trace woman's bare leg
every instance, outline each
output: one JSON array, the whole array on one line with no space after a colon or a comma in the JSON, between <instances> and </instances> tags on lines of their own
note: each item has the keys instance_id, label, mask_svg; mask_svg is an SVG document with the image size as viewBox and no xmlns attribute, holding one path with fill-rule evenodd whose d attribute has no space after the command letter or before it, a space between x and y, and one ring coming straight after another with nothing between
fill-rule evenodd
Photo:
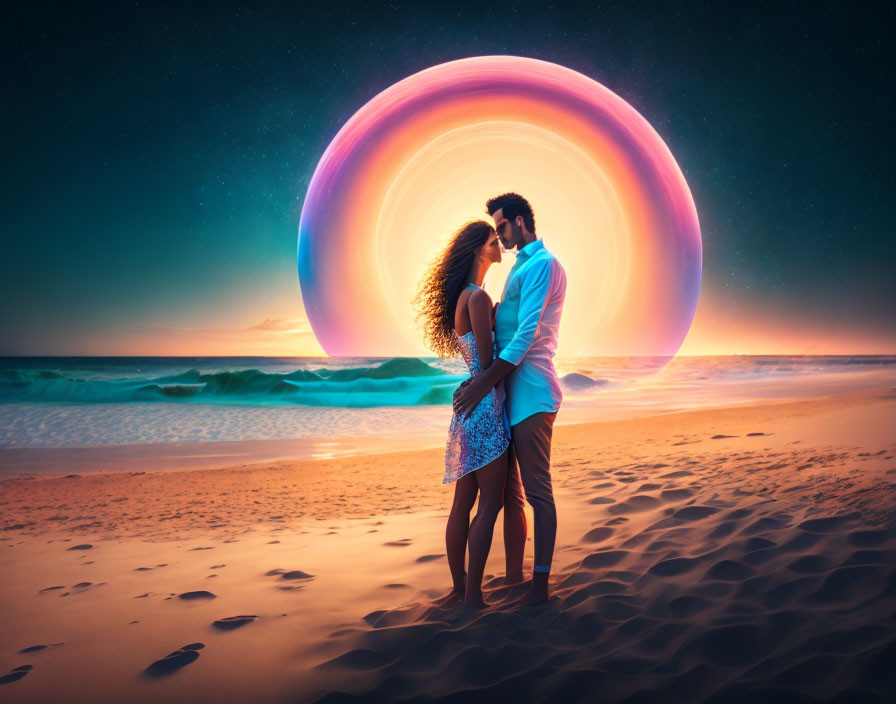
<instances>
[{"instance_id":1,"label":"woman's bare leg","mask_svg":"<svg viewBox=\"0 0 896 704\"><path fill-rule=\"evenodd\" d=\"M453 592L463 597L465 590L465 561L471 510L476 500L478 488L474 473L466 474L455 482L455 493L446 528L446 546L447 558L453 582Z\"/></svg>"},{"instance_id":2,"label":"woman's bare leg","mask_svg":"<svg viewBox=\"0 0 896 704\"><path fill-rule=\"evenodd\" d=\"M507 478L504 490L504 535L506 570L506 583L516 583L524 580L522 571L527 531L527 523L524 509L525 499L518 466L512 444L508 447Z\"/></svg>"},{"instance_id":3,"label":"woman's bare leg","mask_svg":"<svg viewBox=\"0 0 896 704\"><path fill-rule=\"evenodd\" d=\"M487 606L482 597L481 585L485 566L492 541L495 521L502 508L507 471L507 453L505 452L497 459L472 473L476 478L479 489L479 499L477 512L469 528L469 564L464 601L474 608L483 608Z\"/></svg>"}]
</instances>

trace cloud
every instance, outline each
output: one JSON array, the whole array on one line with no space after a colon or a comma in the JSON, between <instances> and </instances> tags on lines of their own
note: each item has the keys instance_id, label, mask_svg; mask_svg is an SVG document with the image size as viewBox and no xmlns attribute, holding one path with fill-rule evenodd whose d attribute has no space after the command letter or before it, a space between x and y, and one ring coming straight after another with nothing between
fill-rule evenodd
<instances>
[{"instance_id":1,"label":"cloud","mask_svg":"<svg viewBox=\"0 0 896 704\"><path fill-rule=\"evenodd\" d=\"M262 322L246 330L257 330L281 333L311 333L311 328L306 318L300 317L289 319L275 319L267 318Z\"/></svg>"},{"instance_id":2,"label":"cloud","mask_svg":"<svg viewBox=\"0 0 896 704\"><path fill-rule=\"evenodd\" d=\"M156 325L136 324L137 328L159 332L189 335L231 335L235 336L258 335L309 335L313 334L310 324L303 316L289 319L267 318L260 323L246 328L228 328L220 329L183 327L170 325Z\"/></svg>"}]
</instances>

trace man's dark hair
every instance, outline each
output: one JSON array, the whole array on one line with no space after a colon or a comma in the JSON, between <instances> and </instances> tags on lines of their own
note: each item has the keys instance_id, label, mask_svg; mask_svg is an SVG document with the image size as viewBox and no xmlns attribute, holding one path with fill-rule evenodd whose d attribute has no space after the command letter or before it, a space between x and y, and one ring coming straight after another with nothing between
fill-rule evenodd
<instances>
[{"instance_id":1,"label":"man's dark hair","mask_svg":"<svg viewBox=\"0 0 896 704\"><path fill-rule=\"evenodd\" d=\"M535 230L534 215L530 204L525 198L518 194L510 192L494 197L487 201L487 211L489 215L493 215L497 210L501 209L504 218L511 222L515 221L516 217L521 216L528 231L534 234Z\"/></svg>"}]
</instances>

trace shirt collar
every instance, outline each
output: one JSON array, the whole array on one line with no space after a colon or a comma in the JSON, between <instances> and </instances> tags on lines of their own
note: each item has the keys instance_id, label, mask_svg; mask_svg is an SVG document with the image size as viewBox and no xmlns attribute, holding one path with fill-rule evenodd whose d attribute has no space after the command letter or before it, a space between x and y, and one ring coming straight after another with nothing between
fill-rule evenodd
<instances>
[{"instance_id":1,"label":"shirt collar","mask_svg":"<svg viewBox=\"0 0 896 704\"><path fill-rule=\"evenodd\" d=\"M537 239L528 243L523 247L518 250L517 259L518 260L522 257L527 258L533 255L537 251L543 248L544 246L543 240Z\"/></svg>"}]
</instances>

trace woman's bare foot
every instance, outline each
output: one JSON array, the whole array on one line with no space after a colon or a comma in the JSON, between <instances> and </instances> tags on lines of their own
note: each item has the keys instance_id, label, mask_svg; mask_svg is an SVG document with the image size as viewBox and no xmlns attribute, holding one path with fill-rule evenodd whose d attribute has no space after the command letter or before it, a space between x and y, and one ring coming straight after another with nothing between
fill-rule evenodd
<instances>
[{"instance_id":1,"label":"woman's bare foot","mask_svg":"<svg viewBox=\"0 0 896 704\"><path fill-rule=\"evenodd\" d=\"M490 604L483 599L481 592L465 595L464 602L473 609L481 610L490 606Z\"/></svg>"},{"instance_id":2,"label":"woman's bare foot","mask_svg":"<svg viewBox=\"0 0 896 704\"><path fill-rule=\"evenodd\" d=\"M505 575L505 585L517 584L523 581L524 579L522 572L518 574L514 575Z\"/></svg>"},{"instance_id":3,"label":"woman's bare foot","mask_svg":"<svg viewBox=\"0 0 896 704\"><path fill-rule=\"evenodd\" d=\"M465 592L465 588L463 586L459 588L455 587L446 595L437 599L434 603L440 607L450 607L459 602L464 600Z\"/></svg>"}]
</instances>

